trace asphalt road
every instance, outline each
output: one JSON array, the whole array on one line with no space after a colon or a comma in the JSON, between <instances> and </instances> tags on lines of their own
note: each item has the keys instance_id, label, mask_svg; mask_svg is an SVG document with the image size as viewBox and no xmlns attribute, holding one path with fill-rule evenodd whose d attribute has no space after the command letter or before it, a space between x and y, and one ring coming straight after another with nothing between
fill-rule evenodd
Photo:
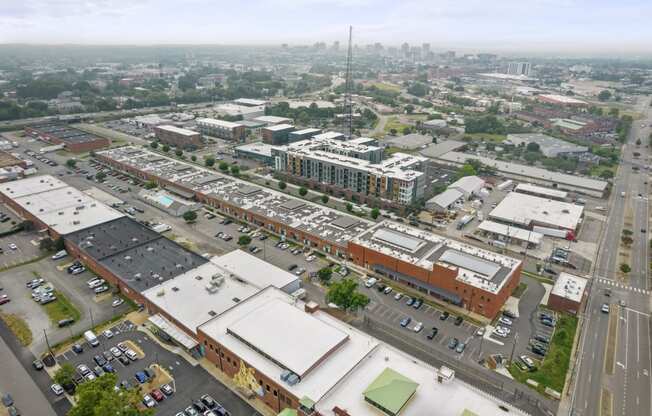
<instances>
[{"instance_id":1,"label":"asphalt road","mask_svg":"<svg viewBox=\"0 0 652 416\"><path fill-rule=\"evenodd\" d=\"M622 160L613 185L608 221L599 250L596 254L596 266L590 288L589 300L584 315L585 320L576 372L570 414L575 415L600 415L600 399L604 388L613 395L613 415L651 415L651 391L650 374L652 367L650 356L651 343L650 338L650 287L647 267L648 263L648 182L649 171L644 169L651 151L646 146L652 120L652 110L649 106L650 98L641 101L638 110L645 113L644 119L634 121L629 139L624 147ZM619 325L616 336L615 368L612 375L605 373L605 364L609 315L599 311L603 303L611 303L611 313L617 313ZM621 262L618 254L623 226L634 231L630 265L632 269L625 281L621 280L617 272ZM632 169L632 165L643 165L638 174ZM638 137L644 143L639 147L634 144ZM605 296L605 289L610 289L613 294L609 297ZM620 300L625 301L625 307L616 306ZM631 212L631 223L624 217ZM633 152L642 153L638 159L634 157Z\"/></svg>"}]
</instances>

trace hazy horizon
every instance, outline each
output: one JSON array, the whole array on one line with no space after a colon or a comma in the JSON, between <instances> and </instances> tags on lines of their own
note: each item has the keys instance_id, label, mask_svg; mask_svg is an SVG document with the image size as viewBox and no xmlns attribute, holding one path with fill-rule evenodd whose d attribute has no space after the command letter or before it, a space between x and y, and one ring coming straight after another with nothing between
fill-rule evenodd
<instances>
[{"instance_id":1,"label":"hazy horizon","mask_svg":"<svg viewBox=\"0 0 652 416\"><path fill-rule=\"evenodd\" d=\"M505 0L493 3L476 0L440 0L435 3L423 0L409 0L398 2L382 0L251 0L244 5L233 2L213 2L206 0L144 0L139 2L120 0L5 0L0 6L0 44L79 45L276 45L287 43L292 45L339 41L345 43L348 25L354 25L354 42L359 45L377 42L397 46L404 42L416 45L430 42L432 50L453 49L506 53L515 52L592 55L651 55L652 29L648 21L652 13L652 2L640 0L627 0L616 2L605 0L535 0L527 1Z\"/></svg>"}]
</instances>

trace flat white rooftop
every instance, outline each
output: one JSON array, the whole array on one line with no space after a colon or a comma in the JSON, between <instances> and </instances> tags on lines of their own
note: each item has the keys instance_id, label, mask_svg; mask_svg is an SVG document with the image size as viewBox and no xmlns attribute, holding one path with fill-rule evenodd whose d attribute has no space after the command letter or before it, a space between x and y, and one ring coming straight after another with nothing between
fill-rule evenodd
<instances>
[{"instance_id":1,"label":"flat white rooftop","mask_svg":"<svg viewBox=\"0 0 652 416\"><path fill-rule=\"evenodd\" d=\"M294 126L290 124L275 124L277 125L272 125L264 128L264 129L272 131L281 131L294 128Z\"/></svg>"},{"instance_id":2,"label":"flat white rooftop","mask_svg":"<svg viewBox=\"0 0 652 416\"><path fill-rule=\"evenodd\" d=\"M268 157L272 157L272 150L273 146L272 145L260 142L254 142L235 147L237 151L238 150L261 155Z\"/></svg>"},{"instance_id":3,"label":"flat white rooftop","mask_svg":"<svg viewBox=\"0 0 652 416\"><path fill-rule=\"evenodd\" d=\"M63 235L124 216L122 213L109 207L101 202L53 177L46 175L33 177L8 183L9 187L2 184L1 190L25 210L58 233Z\"/></svg>"},{"instance_id":4,"label":"flat white rooftop","mask_svg":"<svg viewBox=\"0 0 652 416\"><path fill-rule=\"evenodd\" d=\"M555 295L578 303L581 302L587 283L587 279L579 276L570 274L565 272L561 272L558 277L552 289L551 293Z\"/></svg>"},{"instance_id":5,"label":"flat white rooftop","mask_svg":"<svg viewBox=\"0 0 652 416\"><path fill-rule=\"evenodd\" d=\"M162 125L157 127L158 129L178 134L186 136L193 136L199 134L199 133L191 130L178 127L171 125Z\"/></svg>"},{"instance_id":6,"label":"flat white rooftop","mask_svg":"<svg viewBox=\"0 0 652 416\"><path fill-rule=\"evenodd\" d=\"M500 401L454 378L443 383L437 383L437 375L440 370L416 359L386 344L381 344L367 355L354 370L343 379L321 400L316 403L316 411L325 416L335 416L333 410L336 406L355 416L376 416L385 415L364 400L363 393L385 368L389 368L419 384L417 390L401 411L400 416L466 416L465 411L469 411L476 415L489 416L502 416L506 414L524 416L525 414L508 404ZM498 406L503 406L510 410L508 414ZM440 371L445 376L448 372Z\"/></svg>"},{"instance_id":7,"label":"flat white rooftop","mask_svg":"<svg viewBox=\"0 0 652 416\"><path fill-rule=\"evenodd\" d=\"M281 300L273 300L262 305L251 313L232 323L228 327L228 331L239 339L244 341L269 357L284 368L288 369L300 377L304 377L315 366L346 341L348 337L346 333L321 321L315 319L309 314Z\"/></svg>"},{"instance_id":8,"label":"flat white rooftop","mask_svg":"<svg viewBox=\"0 0 652 416\"><path fill-rule=\"evenodd\" d=\"M517 192L527 193L531 193L544 196L548 196L552 198L563 199L567 199L568 193L564 191L543 187L527 183L521 183L516 186L514 190Z\"/></svg>"},{"instance_id":9,"label":"flat white rooftop","mask_svg":"<svg viewBox=\"0 0 652 416\"><path fill-rule=\"evenodd\" d=\"M587 104L585 101L579 100L568 96L556 94L542 94L538 97L545 99L559 102L565 104L573 104L580 105Z\"/></svg>"},{"instance_id":10,"label":"flat white rooftop","mask_svg":"<svg viewBox=\"0 0 652 416\"><path fill-rule=\"evenodd\" d=\"M560 201L548 199L516 192L510 192L489 214L490 218L512 223L528 226L534 221L540 224L570 230L576 230L580 222L583 212L582 206Z\"/></svg>"},{"instance_id":11,"label":"flat white rooftop","mask_svg":"<svg viewBox=\"0 0 652 416\"><path fill-rule=\"evenodd\" d=\"M271 285L279 289L296 282L299 278L291 273L244 251L238 249L220 256L213 257L210 261L227 272L239 278L260 289L264 288Z\"/></svg>"},{"instance_id":12,"label":"flat white rooftop","mask_svg":"<svg viewBox=\"0 0 652 416\"><path fill-rule=\"evenodd\" d=\"M221 128L232 129L238 127L243 126L243 124L223 120L207 118L200 118L196 120L197 124L201 126L203 125L207 126L211 126Z\"/></svg>"},{"instance_id":13,"label":"flat white rooftop","mask_svg":"<svg viewBox=\"0 0 652 416\"><path fill-rule=\"evenodd\" d=\"M533 231L500 223L487 220L483 220L478 227L479 230L496 234L520 240L521 241L527 241L533 244L539 245L544 237L543 234Z\"/></svg>"},{"instance_id":14,"label":"flat white rooftop","mask_svg":"<svg viewBox=\"0 0 652 416\"><path fill-rule=\"evenodd\" d=\"M14 199L19 198L23 196L35 194L69 186L64 182L50 175L42 175L40 176L35 176L24 179L3 183L0 186L0 192Z\"/></svg>"},{"instance_id":15,"label":"flat white rooftop","mask_svg":"<svg viewBox=\"0 0 652 416\"><path fill-rule=\"evenodd\" d=\"M290 118L277 116L273 116L269 115L271 116L263 116L257 117L253 120L266 123L271 123L275 124L286 123L284 124L291 123L293 120Z\"/></svg>"},{"instance_id":16,"label":"flat white rooftop","mask_svg":"<svg viewBox=\"0 0 652 416\"><path fill-rule=\"evenodd\" d=\"M359 364L379 343L375 338L360 332L322 311L309 314L303 311L304 306L303 302L295 302L292 297L277 289L269 287L198 328L205 334L236 354L247 363L269 378L275 380L280 380L281 375L286 369L262 354L261 351L270 351L277 357L298 368L303 368L317 357L324 356L327 351L324 346L315 345L325 337L327 345L333 346L334 340L341 340L347 337L346 341L331 353L295 385L284 383L283 387L295 396L301 398L305 396L316 402L334 387L342 378ZM253 326L264 333L270 340L261 341L261 345L252 344L248 345L229 331L232 326L237 328L237 322L245 318L252 320L244 324ZM289 307L306 316L299 319L294 311L275 317L269 321L259 312L274 311L284 314L289 311ZM298 348L305 348L309 351L297 352L299 360L292 357L286 358L285 347L291 352ZM292 325L293 329L308 331L300 334L292 334L287 325ZM282 301L287 307L276 306ZM254 321L259 317L266 319L259 322ZM313 335L318 335L317 340L313 342ZM301 322L286 323L295 319ZM252 338L264 336L252 334Z\"/></svg>"},{"instance_id":17,"label":"flat white rooftop","mask_svg":"<svg viewBox=\"0 0 652 416\"><path fill-rule=\"evenodd\" d=\"M215 264L208 262L194 269L188 271L159 285L142 292L143 296L182 325L188 330L195 332L197 327L258 292L258 288L245 282L238 281L232 278Z\"/></svg>"}]
</instances>

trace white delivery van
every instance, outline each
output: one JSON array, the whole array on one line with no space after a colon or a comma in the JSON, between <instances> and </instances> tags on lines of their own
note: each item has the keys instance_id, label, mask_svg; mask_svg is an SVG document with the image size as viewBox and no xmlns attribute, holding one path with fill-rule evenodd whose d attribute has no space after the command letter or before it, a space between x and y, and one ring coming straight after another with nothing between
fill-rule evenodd
<instances>
[{"instance_id":1,"label":"white delivery van","mask_svg":"<svg viewBox=\"0 0 652 416\"><path fill-rule=\"evenodd\" d=\"M84 337L89 344L93 347L97 347L99 345L99 341L96 335L91 331L89 330L84 332Z\"/></svg>"}]
</instances>

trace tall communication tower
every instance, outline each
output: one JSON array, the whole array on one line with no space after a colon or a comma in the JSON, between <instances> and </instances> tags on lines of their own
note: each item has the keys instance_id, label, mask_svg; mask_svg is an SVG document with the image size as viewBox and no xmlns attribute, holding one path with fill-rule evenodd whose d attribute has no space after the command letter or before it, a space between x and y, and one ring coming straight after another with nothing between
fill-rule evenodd
<instances>
[{"instance_id":1,"label":"tall communication tower","mask_svg":"<svg viewBox=\"0 0 652 416\"><path fill-rule=\"evenodd\" d=\"M353 105L352 100L353 82L351 65L352 67L352 25L349 28L349 33L347 57L345 86L344 109L345 130L347 130L348 135L348 139L351 139L353 135Z\"/></svg>"}]
</instances>

